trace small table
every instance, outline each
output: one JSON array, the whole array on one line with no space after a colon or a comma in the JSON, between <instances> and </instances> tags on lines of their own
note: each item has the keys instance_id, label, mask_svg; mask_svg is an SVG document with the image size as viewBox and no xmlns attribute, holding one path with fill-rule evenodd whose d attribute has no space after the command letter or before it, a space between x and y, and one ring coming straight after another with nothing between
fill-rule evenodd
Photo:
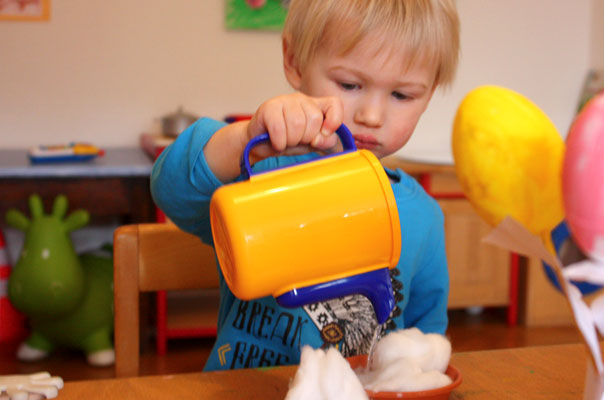
<instances>
[{"instance_id":1,"label":"small table","mask_svg":"<svg viewBox=\"0 0 604 400\"><path fill-rule=\"evenodd\" d=\"M50 212L55 197L59 194L67 195L70 210L82 208L90 212L92 223L114 222L117 216L119 223L132 223L151 222L155 220L155 210L149 188L149 179L153 162L142 149L137 147L127 148L105 148L105 155L90 161L80 162L33 164L29 162L26 149L0 149L0 214L1 220L9 208L16 208L29 216L28 197L35 192L42 197L46 212Z\"/></svg>"},{"instance_id":2,"label":"small table","mask_svg":"<svg viewBox=\"0 0 604 400\"><path fill-rule=\"evenodd\" d=\"M483 399L581 399L585 377L587 354L583 344L547 346L488 351L470 352L453 354L451 363L459 369L463 376L463 382L451 395L450 399L478 400ZM183 400L205 398L228 400L233 399L284 399L290 380L295 374L296 366L265 369L252 369L205 373L197 373L88 381L68 382L58 395L61 400L118 398L123 399L156 399L177 398Z\"/></svg>"}]
</instances>

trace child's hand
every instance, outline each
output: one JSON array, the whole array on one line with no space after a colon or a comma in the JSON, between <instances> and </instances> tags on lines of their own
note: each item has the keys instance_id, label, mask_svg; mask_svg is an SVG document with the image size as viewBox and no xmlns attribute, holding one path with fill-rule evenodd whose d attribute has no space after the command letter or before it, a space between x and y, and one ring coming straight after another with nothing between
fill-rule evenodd
<instances>
[{"instance_id":1,"label":"child's hand","mask_svg":"<svg viewBox=\"0 0 604 400\"><path fill-rule=\"evenodd\" d=\"M248 142L252 138L265 132L269 133L271 144L256 146L252 151L256 157L264 158L278 154L301 154L314 150L329 150L338 144L338 138L334 132L341 124L343 120L343 107L340 99L333 97L310 97L300 93L276 97L267 101L261 105L253 116L247 128L247 136Z\"/></svg>"},{"instance_id":2,"label":"child's hand","mask_svg":"<svg viewBox=\"0 0 604 400\"><path fill-rule=\"evenodd\" d=\"M268 131L271 143L255 145L250 153L251 164L265 158L279 154L303 154L313 150L328 151L338 145L338 137L334 132L343 123L343 107L340 99L333 97L314 98L298 93L276 97L267 101L260 106L250 121L243 121L229 124L217 131L206 144L203 151L207 164L219 180L225 183L230 182L241 174L239 160L244 149L251 139Z\"/></svg>"}]
</instances>

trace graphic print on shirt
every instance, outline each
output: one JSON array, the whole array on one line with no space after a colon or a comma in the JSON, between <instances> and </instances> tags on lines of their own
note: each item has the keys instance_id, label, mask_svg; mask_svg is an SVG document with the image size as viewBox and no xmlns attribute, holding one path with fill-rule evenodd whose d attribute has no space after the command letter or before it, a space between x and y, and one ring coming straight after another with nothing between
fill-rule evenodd
<instances>
[{"instance_id":1,"label":"graphic print on shirt","mask_svg":"<svg viewBox=\"0 0 604 400\"><path fill-rule=\"evenodd\" d=\"M351 295L322 302L306 305L304 309L320 332L323 343L322 349L335 345L344 357L368 353L376 326L377 322L372 304L364 295ZM393 311L384 325L386 329L396 329L396 323L393 318L400 315L402 311L398 306L398 302L403 300L402 289L402 282L395 278L400 274L397 269L392 269L390 272L396 305Z\"/></svg>"},{"instance_id":2,"label":"graphic print on shirt","mask_svg":"<svg viewBox=\"0 0 604 400\"><path fill-rule=\"evenodd\" d=\"M224 329L230 332L221 336L226 340L217 347L218 361L221 367L230 369L263 367L292 364L292 353L300 351L301 343L304 327L308 322L303 314L295 311L281 308L277 306L274 299L264 299L253 301L236 301L234 307L234 313Z\"/></svg>"},{"instance_id":3,"label":"graphic print on shirt","mask_svg":"<svg viewBox=\"0 0 604 400\"><path fill-rule=\"evenodd\" d=\"M307 305L303 307L320 332L324 343L322 348L337 345L339 351L345 357L361 354L369 348L371 339L377 323L372 305L367 298L361 295L352 295Z\"/></svg>"}]
</instances>

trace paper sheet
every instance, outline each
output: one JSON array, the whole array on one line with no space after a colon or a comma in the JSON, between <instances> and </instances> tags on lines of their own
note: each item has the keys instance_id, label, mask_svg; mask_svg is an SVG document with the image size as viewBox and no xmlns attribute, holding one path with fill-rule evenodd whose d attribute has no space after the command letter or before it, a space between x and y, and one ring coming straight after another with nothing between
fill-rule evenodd
<instances>
[{"instance_id":1,"label":"paper sheet","mask_svg":"<svg viewBox=\"0 0 604 400\"><path fill-rule=\"evenodd\" d=\"M540 259L552 267L564 294L571 307L575 321L583 337L584 342L588 348L591 360L587 374L584 395L584 400L604 400L604 369L597 330L602 334L604 330L604 294L596 298L590 307L584 302L580 291L570 280L579 280L597 284L604 284L604 264L590 260L577 263L563 268L561 261L547 250L541 239L531 233L522 225L511 217L506 217L498 226L485 237L483 241L519 254Z\"/></svg>"}]
</instances>

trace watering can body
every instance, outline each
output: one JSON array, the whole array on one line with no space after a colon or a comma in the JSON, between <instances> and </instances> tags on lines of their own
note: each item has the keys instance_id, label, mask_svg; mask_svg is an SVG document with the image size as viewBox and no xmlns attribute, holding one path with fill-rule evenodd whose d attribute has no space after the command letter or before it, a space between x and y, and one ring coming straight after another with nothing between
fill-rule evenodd
<instances>
[{"instance_id":1,"label":"watering can body","mask_svg":"<svg viewBox=\"0 0 604 400\"><path fill-rule=\"evenodd\" d=\"M388 269L397 266L401 248L401 239L398 212L389 179L378 159L368 150L357 150L349 131L343 126L337 131L345 147L343 152L298 164L257 174L253 173L249 164L249 148L258 143L250 143L243 155L243 169L249 176L248 180L223 186L214 193L210 205L212 232L218 259L227 285L239 299L248 300L273 295L281 305L292 307L355 293L363 294L372 301L379 322L383 323L394 306ZM257 142L268 140L268 136L262 136Z\"/></svg>"}]
</instances>

